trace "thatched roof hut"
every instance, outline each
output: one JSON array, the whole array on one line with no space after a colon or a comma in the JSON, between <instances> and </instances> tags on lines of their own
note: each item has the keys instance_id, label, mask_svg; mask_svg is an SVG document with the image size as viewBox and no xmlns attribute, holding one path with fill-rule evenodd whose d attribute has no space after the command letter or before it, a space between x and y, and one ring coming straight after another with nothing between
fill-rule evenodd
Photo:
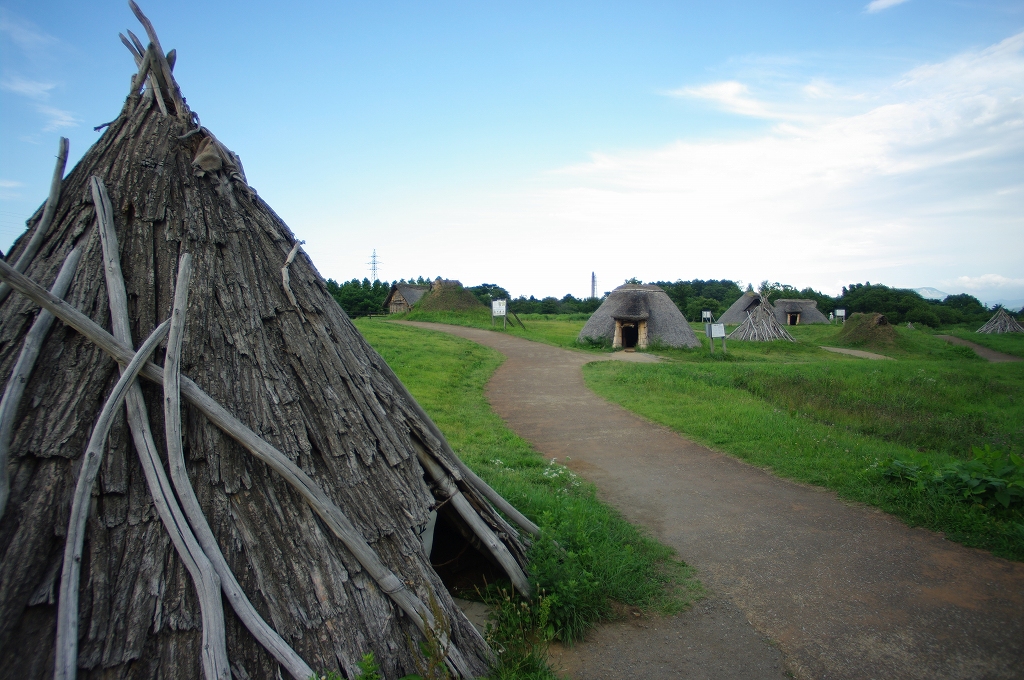
<instances>
[{"instance_id":1,"label":"thatched roof hut","mask_svg":"<svg viewBox=\"0 0 1024 680\"><path fill-rule=\"evenodd\" d=\"M654 285L625 284L614 289L585 325L577 338L581 341L586 340L611 342L613 347L633 347L644 348L655 343L670 347L698 347L700 343L684 316L662 288Z\"/></svg>"},{"instance_id":2,"label":"thatched roof hut","mask_svg":"<svg viewBox=\"0 0 1024 680\"><path fill-rule=\"evenodd\" d=\"M978 329L978 333L992 334L1007 333L1024 333L1024 328L1012 317L1003 309L999 308L990 320L980 328Z\"/></svg>"},{"instance_id":3,"label":"thatched roof hut","mask_svg":"<svg viewBox=\"0 0 1024 680\"><path fill-rule=\"evenodd\" d=\"M752 312L761 302L760 296L756 292L748 291L739 298L718 318L717 322L729 325L740 324L744 322L747 318L748 312Z\"/></svg>"},{"instance_id":4,"label":"thatched roof hut","mask_svg":"<svg viewBox=\"0 0 1024 680\"><path fill-rule=\"evenodd\" d=\"M333 669L352 679L361 656L372 651L389 679L417 671L419 641L435 639L450 670L461 678L485 673L492 652L454 603L432 566L424 530L434 523L489 554L521 591L529 592L520 534L492 506L528 532L537 528L467 469L388 366L354 329L288 227L248 185L240 162L189 109L172 75L173 54L165 54L151 25L133 3L150 43L125 38L139 70L120 114L65 179L59 162L51 195L0 267L0 378L4 391L0 410L0 665L11 678L249 678L310 677L312 670Z\"/></svg>"},{"instance_id":5,"label":"thatched roof hut","mask_svg":"<svg viewBox=\"0 0 1024 680\"><path fill-rule=\"evenodd\" d=\"M389 314L403 313L410 311L429 290L431 286L400 283L394 283L391 288L383 306L387 309Z\"/></svg>"},{"instance_id":6,"label":"thatched roof hut","mask_svg":"<svg viewBox=\"0 0 1024 680\"><path fill-rule=\"evenodd\" d=\"M782 325L827 324L828 320L817 308L817 301L809 299L777 299L772 305L777 321Z\"/></svg>"}]
</instances>

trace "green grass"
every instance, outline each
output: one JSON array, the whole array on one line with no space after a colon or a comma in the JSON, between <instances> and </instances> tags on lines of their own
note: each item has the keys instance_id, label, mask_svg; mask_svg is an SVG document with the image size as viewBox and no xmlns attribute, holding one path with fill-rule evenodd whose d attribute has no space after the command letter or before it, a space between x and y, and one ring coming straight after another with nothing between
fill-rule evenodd
<instances>
[{"instance_id":1,"label":"green grass","mask_svg":"<svg viewBox=\"0 0 1024 680\"><path fill-rule=\"evenodd\" d=\"M395 325L376 319L358 319L355 325L373 347L381 354L445 434L457 454L488 483L541 527L542 533L530 549L530 577L546 598L552 635L569 643L580 638L596 621L611 615L611 600L663 611L679 610L701 593L701 587L692 577L690 568L673 558L673 551L650 538L646 533L625 521L617 512L597 500L594 488L563 466L544 459L526 441L516 436L490 408L484 396L484 386L504 359L498 352L450 335Z\"/></svg>"},{"instance_id":2,"label":"green grass","mask_svg":"<svg viewBox=\"0 0 1024 680\"><path fill-rule=\"evenodd\" d=\"M584 314L550 315L536 314L524 314L519 317L524 323L525 329L513 324L511 318L503 330L501 318L492 320L489 309L482 309L465 312L453 311L436 312L416 310L402 315L390 315L388 319L431 322L472 327L504 333L560 347L585 349L595 351L609 351L609 349L576 344L576 339L590 315Z\"/></svg>"},{"instance_id":3,"label":"green grass","mask_svg":"<svg viewBox=\"0 0 1024 680\"><path fill-rule=\"evenodd\" d=\"M873 465L890 457L937 464L967 457L971 446L990 444L1019 452L1024 437L1024 364L991 364L953 352L947 344L924 333L902 330L894 353L908 357L895 362L872 361L825 353L814 346L828 337L826 328L798 328L799 343L729 343L730 359L711 359L706 349L664 352L675 361L656 365L613 362L592 363L583 367L587 385L600 395L716 449L722 450L783 476L833 489L843 497L877 506L911 523L944 532L951 539L1013 559L1024 560L1024 515L1019 508L994 510L931 494L885 479Z\"/></svg>"}]
</instances>

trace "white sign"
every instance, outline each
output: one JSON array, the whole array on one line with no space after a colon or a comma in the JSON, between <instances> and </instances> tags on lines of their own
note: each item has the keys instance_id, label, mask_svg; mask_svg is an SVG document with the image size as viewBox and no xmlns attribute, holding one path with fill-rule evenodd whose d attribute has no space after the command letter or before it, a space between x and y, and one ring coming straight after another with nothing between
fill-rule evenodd
<instances>
[{"instance_id":1,"label":"white sign","mask_svg":"<svg viewBox=\"0 0 1024 680\"><path fill-rule=\"evenodd\" d=\"M711 338L726 338L725 324L716 323L714 324L710 324L711 330Z\"/></svg>"},{"instance_id":2,"label":"white sign","mask_svg":"<svg viewBox=\"0 0 1024 680\"><path fill-rule=\"evenodd\" d=\"M711 311L705 309L702 313L702 322L711 322L713 319Z\"/></svg>"},{"instance_id":3,"label":"white sign","mask_svg":"<svg viewBox=\"0 0 1024 680\"><path fill-rule=\"evenodd\" d=\"M506 306L507 300L492 300L492 316L506 316Z\"/></svg>"},{"instance_id":4,"label":"white sign","mask_svg":"<svg viewBox=\"0 0 1024 680\"><path fill-rule=\"evenodd\" d=\"M836 317L838 317L845 318L846 314L846 310L844 309L836 309L835 312Z\"/></svg>"}]
</instances>

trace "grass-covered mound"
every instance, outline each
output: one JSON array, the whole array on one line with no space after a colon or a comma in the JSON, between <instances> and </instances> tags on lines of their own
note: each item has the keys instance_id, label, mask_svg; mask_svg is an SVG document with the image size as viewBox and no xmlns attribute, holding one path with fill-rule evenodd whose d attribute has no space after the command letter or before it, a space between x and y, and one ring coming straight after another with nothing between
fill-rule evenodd
<instances>
[{"instance_id":1,"label":"grass-covered mound","mask_svg":"<svg viewBox=\"0 0 1024 680\"><path fill-rule=\"evenodd\" d=\"M889 322L885 315L877 313L854 313L842 326L837 338L843 345L849 346L885 349L895 346L897 339L897 334L895 329Z\"/></svg>"},{"instance_id":2,"label":"grass-covered mound","mask_svg":"<svg viewBox=\"0 0 1024 680\"><path fill-rule=\"evenodd\" d=\"M436 281L432 286L431 290L422 297L415 307L416 311L470 311L477 310L486 311L485 307L470 291L466 289L458 281Z\"/></svg>"}]
</instances>

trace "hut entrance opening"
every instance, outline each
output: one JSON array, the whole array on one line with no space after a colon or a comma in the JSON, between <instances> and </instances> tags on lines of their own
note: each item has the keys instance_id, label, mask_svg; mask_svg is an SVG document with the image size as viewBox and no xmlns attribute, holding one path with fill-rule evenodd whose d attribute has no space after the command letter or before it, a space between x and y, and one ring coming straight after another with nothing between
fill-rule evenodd
<instances>
[{"instance_id":1,"label":"hut entrance opening","mask_svg":"<svg viewBox=\"0 0 1024 680\"><path fill-rule=\"evenodd\" d=\"M431 565L453 597L468 592L482 591L490 584L500 583L507 588L511 588L508 577L500 566L474 535L467 530L457 516L453 517L446 507L441 507L437 513L436 520L432 528L432 538L429 553Z\"/></svg>"},{"instance_id":2,"label":"hut entrance opening","mask_svg":"<svg viewBox=\"0 0 1024 680\"><path fill-rule=\"evenodd\" d=\"M791 312L787 314L787 321L788 325L794 326L799 324L800 320L800 312Z\"/></svg>"},{"instance_id":3,"label":"hut entrance opening","mask_svg":"<svg viewBox=\"0 0 1024 680\"><path fill-rule=\"evenodd\" d=\"M615 331L613 341L613 348L633 349L631 348L644 349L648 346L647 320L627 320L615 319Z\"/></svg>"}]
</instances>

